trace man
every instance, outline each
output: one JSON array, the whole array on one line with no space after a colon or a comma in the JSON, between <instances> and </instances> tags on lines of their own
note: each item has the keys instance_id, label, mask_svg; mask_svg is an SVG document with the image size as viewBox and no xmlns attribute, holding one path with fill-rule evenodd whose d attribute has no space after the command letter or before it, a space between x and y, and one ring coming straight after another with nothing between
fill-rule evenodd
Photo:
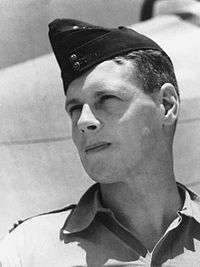
<instances>
[{"instance_id":1,"label":"man","mask_svg":"<svg viewBox=\"0 0 200 267\"><path fill-rule=\"evenodd\" d=\"M11 232L2 242L0 248L0 258L3 266L87 266L91 267L102 266L200 266L200 260L200 206L199 198L192 192L182 185L175 182L173 166L173 155L172 148L179 108L179 93L172 63L167 54L152 40L130 29L123 27L116 29L109 29L96 26L75 20L61 19L51 23L49 33L51 44L60 67L66 98L66 110L72 120L72 137L77 149L84 167L89 176L96 182L82 197L77 205L73 205L62 210L27 220Z\"/></svg>"}]
</instances>

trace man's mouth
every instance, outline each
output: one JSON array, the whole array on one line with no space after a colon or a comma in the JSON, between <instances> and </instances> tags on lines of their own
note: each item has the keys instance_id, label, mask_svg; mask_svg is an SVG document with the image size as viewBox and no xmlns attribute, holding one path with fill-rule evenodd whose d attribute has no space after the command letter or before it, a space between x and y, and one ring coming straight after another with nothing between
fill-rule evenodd
<instances>
[{"instance_id":1,"label":"man's mouth","mask_svg":"<svg viewBox=\"0 0 200 267\"><path fill-rule=\"evenodd\" d=\"M106 149L109 145L110 147L111 143L107 143L103 142L102 143L98 143L91 145L87 146L85 150L86 153L95 152L97 152L101 150Z\"/></svg>"}]
</instances>

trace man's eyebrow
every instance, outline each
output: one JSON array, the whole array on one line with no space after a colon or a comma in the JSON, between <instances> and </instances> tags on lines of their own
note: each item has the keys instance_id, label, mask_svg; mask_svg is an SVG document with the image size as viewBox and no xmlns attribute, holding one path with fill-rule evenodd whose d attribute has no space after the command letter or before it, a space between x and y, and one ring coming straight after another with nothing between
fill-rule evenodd
<instances>
[{"instance_id":1,"label":"man's eyebrow","mask_svg":"<svg viewBox=\"0 0 200 267\"><path fill-rule=\"evenodd\" d=\"M104 90L97 90L99 91L95 92L94 97L96 98L100 97L104 95L111 94L115 94L119 96L126 97L130 94L130 93L125 90L122 90L126 88L122 86L120 91L117 91L109 88Z\"/></svg>"},{"instance_id":2,"label":"man's eyebrow","mask_svg":"<svg viewBox=\"0 0 200 267\"><path fill-rule=\"evenodd\" d=\"M99 90L94 93L94 96L95 98L100 97L103 95L107 94L111 94L118 93L114 90L110 89L103 89L105 90L101 89L103 90Z\"/></svg>"},{"instance_id":3,"label":"man's eyebrow","mask_svg":"<svg viewBox=\"0 0 200 267\"><path fill-rule=\"evenodd\" d=\"M99 97L108 93L108 90L99 90L95 92L94 96L95 98Z\"/></svg>"},{"instance_id":4,"label":"man's eyebrow","mask_svg":"<svg viewBox=\"0 0 200 267\"><path fill-rule=\"evenodd\" d=\"M79 104L81 103L79 99L75 98L72 98L74 99L68 100L66 101L65 106L66 107L70 105Z\"/></svg>"},{"instance_id":5,"label":"man's eyebrow","mask_svg":"<svg viewBox=\"0 0 200 267\"><path fill-rule=\"evenodd\" d=\"M115 91L107 90L100 90L94 93L94 98L95 98L99 97L108 93L111 93ZM70 105L76 104L80 104L81 103L79 99L77 98L73 98L71 99L66 101L65 106L66 107Z\"/></svg>"}]
</instances>

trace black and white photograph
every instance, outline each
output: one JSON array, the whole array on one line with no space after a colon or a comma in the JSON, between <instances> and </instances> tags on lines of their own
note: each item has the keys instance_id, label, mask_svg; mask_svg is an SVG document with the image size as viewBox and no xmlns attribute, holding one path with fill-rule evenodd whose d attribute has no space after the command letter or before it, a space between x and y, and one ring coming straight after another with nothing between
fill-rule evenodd
<instances>
[{"instance_id":1,"label":"black and white photograph","mask_svg":"<svg viewBox=\"0 0 200 267\"><path fill-rule=\"evenodd\" d=\"M200 267L200 0L0 0L0 222L0 267L144 267Z\"/></svg>"}]
</instances>

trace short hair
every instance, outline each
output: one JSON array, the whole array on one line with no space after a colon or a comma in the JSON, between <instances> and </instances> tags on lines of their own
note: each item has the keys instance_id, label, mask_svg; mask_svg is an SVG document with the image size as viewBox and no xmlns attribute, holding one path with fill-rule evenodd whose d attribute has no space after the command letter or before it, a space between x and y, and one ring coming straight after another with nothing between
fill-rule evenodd
<instances>
[{"instance_id":1,"label":"short hair","mask_svg":"<svg viewBox=\"0 0 200 267\"><path fill-rule=\"evenodd\" d=\"M120 64L120 60L131 60L133 64L136 68L136 76L141 83L143 88L143 91L147 93L153 93L160 90L160 89L164 83L170 83L174 86L178 96L180 102L180 98L179 91L177 81L173 66L169 58L165 54L160 51L147 49L149 50L139 50L130 52L122 56L117 56L114 60Z\"/></svg>"},{"instance_id":2,"label":"short hair","mask_svg":"<svg viewBox=\"0 0 200 267\"><path fill-rule=\"evenodd\" d=\"M150 94L160 90L163 84L167 83L171 83L175 88L180 103L180 97L178 85L173 65L171 61L165 53L157 50L148 49L146 50L142 50L132 51L124 55L115 57L114 61L120 64L122 64L124 60L130 60L136 68L136 72L135 74L138 80L142 85L142 89L145 93ZM174 135L176 129L177 121L176 119L172 131L172 135Z\"/></svg>"}]
</instances>

